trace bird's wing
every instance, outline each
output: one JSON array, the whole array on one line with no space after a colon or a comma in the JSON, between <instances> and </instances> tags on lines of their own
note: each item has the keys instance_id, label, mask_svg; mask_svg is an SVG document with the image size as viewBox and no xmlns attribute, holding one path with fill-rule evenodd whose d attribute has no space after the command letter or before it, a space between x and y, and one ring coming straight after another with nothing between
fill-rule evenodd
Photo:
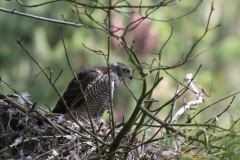
<instances>
[{"instance_id":1,"label":"bird's wing","mask_svg":"<svg viewBox=\"0 0 240 160\"><path fill-rule=\"evenodd\" d=\"M81 85L84 92L88 85L88 84L93 81L100 77L104 74L102 70L101 70L96 67L97 68L93 68L85 70L81 72L77 75L78 80L81 82ZM75 77L69 84L67 88L63 93L63 95L62 95L69 108L71 104L75 99L76 99L81 97L82 95L79 87L76 82L76 81ZM55 108L54 108L52 112L55 113L66 113L66 110L63 101L60 99L59 99ZM84 99L82 97L78 102L74 107L74 108L78 106L82 103L84 103Z\"/></svg>"}]
</instances>

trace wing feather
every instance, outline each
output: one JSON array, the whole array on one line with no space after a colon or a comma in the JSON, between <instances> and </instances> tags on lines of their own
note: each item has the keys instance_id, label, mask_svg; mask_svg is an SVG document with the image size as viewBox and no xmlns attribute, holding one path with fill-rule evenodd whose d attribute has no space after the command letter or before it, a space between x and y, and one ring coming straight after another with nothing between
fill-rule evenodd
<instances>
[{"instance_id":1,"label":"wing feather","mask_svg":"<svg viewBox=\"0 0 240 160\"><path fill-rule=\"evenodd\" d=\"M88 69L81 72L77 75L78 80L82 83L81 84L83 91L85 91L89 83L92 82L103 75L106 69L102 67L97 67L89 69ZM62 95L68 107L70 107L71 103L77 98L80 98L82 95L79 87L76 83L76 78L72 79L67 88L63 93L63 95ZM62 113L62 114L66 113L66 110L63 102L60 98L52 112L55 113ZM74 107L74 108L78 106L82 103L84 103L84 99L82 97L78 102Z\"/></svg>"}]
</instances>

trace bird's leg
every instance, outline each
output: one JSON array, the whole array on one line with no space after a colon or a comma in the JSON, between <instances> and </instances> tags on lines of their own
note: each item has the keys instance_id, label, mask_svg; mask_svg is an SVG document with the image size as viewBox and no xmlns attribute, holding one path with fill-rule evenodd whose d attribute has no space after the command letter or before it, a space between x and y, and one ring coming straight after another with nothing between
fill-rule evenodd
<instances>
[{"instance_id":1,"label":"bird's leg","mask_svg":"<svg viewBox=\"0 0 240 160\"><path fill-rule=\"evenodd\" d=\"M102 123L105 125L105 121L106 120L102 119L104 112L106 109L106 107L102 108L99 112L96 112L93 116L94 119L98 126L99 125Z\"/></svg>"}]
</instances>

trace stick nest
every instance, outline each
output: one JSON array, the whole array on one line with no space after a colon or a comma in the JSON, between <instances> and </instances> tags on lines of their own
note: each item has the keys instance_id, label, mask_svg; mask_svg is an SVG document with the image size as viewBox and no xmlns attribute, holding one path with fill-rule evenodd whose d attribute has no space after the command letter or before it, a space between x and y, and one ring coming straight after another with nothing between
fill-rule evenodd
<instances>
[{"instance_id":1,"label":"stick nest","mask_svg":"<svg viewBox=\"0 0 240 160\"><path fill-rule=\"evenodd\" d=\"M57 116L39 107L35 107L32 112L31 109L32 105L19 102L17 96L7 95L8 100L0 100L0 159L24 159L28 160L37 159L62 159L66 160L71 159L82 160L102 156L108 153L109 147L99 143L100 153L97 152L97 147L96 142L92 136L85 132L74 122L64 120L61 115ZM128 159L138 160L139 159L152 159L171 158L177 155L176 151L173 149L164 149L158 144L147 144L144 146L134 147L128 154ZM97 137L107 142L111 143L113 139L109 133L110 129L103 125L104 126L95 126L96 134ZM126 146L130 145L131 136L127 134L122 141L121 146ZM10 102L14 102L24 107L29 112L24 112L16 108L16 106ZM89 132L91 132L91 125L86 121L80 121ZM136 138L133 146L137 146L141 141ZM116 157L116 159L122 159L124 155L119 154ZM117 130L115 134L118 134Z\"/></svg>"}]
</instances>

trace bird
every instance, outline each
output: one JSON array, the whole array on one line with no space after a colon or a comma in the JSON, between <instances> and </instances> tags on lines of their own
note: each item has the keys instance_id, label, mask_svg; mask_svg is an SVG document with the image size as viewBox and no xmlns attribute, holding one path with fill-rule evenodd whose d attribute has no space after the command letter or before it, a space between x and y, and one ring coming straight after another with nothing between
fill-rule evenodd
<instances>
[{"instance_id":1,"label":"bird","mask_svg":"<svg viewBox=\"0 0 240 160\"><path fill-rule=\"evenodd\" d=\"M104 123L104 120L102 119L104 112L110 105L109 85L109 81L108 66L99 66L93 68L87 69L81 72L74 77L70 82L66 90L62 92L62 96L66 103L68 107L72 106L70 110L76 118L89 118L87 111L87 106L82 93L80 89L80 85L77 83L76 78L77 78L81 85L83 92L86 97L86 100L89 107L89 112L91 117L97 124ZM126 79L132 79L132 69L124 64L119 62L111 63L111 72L110 70L111 75L112 97L114 96L121 82ZM63 117L67 120L71 120L71 118L67 111L61 98L60 98L57 103L55 107L52 111L54 113L60 113L64 115Z\"/></svg>"}]
</instances>

